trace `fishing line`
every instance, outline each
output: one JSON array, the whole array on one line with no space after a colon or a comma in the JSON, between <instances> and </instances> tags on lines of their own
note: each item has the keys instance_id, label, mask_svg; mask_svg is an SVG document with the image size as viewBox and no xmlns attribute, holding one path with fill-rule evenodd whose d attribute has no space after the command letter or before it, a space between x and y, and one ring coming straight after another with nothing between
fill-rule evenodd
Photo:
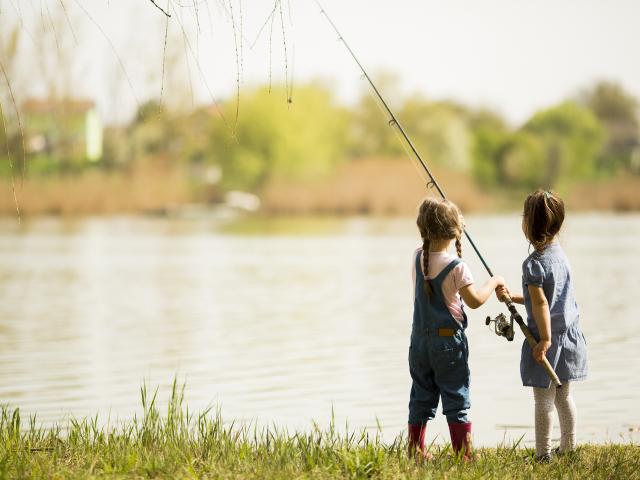
<instances>
[{"instance_id":1,"label":"fishing line","mask_svg":"<svg viewBox=\"0 0 640 480\"><path fill-rule=\"evenodd\" d=\"M396 128L404 140L405 147L408 146L412 154L418 161L429 178L428 188L435 188L445 201L446 197L427 165L422 159L415 146L402 127L400 123L390 108L358 59L344 38L318 0L314 0L321 12L330 24L349 53L360 69L379 100L389 118L389 125ZM507 295L502 299L511 313L510 326L513 327L513 321L517 322L529 345L533 348L537 345L538 341L534 336L518 312L511 298ZM491 270L481 254L463 224L462 229L468 241L490 276L494 276ZM562 384L545 356L543 358L542 365L554 385L559 388ZM508 337L505 331L503 336ZM487 324L491 321L488 317Z\"/></svg>"},{"instance_id":2,"label":"fishing line","mask_svg":"<svg viewBox=\"0 0 640 480\"><path fill-rule=\"evenodd\" d=\"M446 196L426 164L422 159L415 146L402 127L400 123L388 105L362 65L344 38L318 0L314 0L317 5L338 36L362 72L368 82L379 99L389 117L389 122L390 126L396 126L412 153L428 176L430 180L428 186L436 189L442 198L446 200ZM467 239L490 276L494 276L490 268L467 231L463 225L463 231Z\"/></svg>"},{"instance_id":3,"label":"fishing line","mask_svg":"<svg viewBox=\"0 0 640 480\"><path fill-rule=\"evenodd\" d=\"M427 187L429 189L430 182L427 178L422 170L420 170L419 166L411 152L404 141L402 141L402 138L399 132L391 125L394 133L399 142L413 167L418 175ZM387 118L387 114L383 107L380 103L379 99L369 90L366 90L380 111L383 117Z\"/></svg>"}]
</instances>

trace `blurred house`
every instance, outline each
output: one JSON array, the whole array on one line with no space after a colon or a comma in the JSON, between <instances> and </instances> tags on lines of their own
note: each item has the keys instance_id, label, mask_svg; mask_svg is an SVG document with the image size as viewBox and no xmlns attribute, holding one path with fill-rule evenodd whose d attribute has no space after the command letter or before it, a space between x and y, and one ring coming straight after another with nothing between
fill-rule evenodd
<instances>
[{"instance_id":1,"label":"blurred house","mask_svg":"<svg viewBox=\"0 0 640 480\"><path fill-rule=\"evenodd\" d=\"M22 109L27 151L32 154L42 155L61 162L75 162L84 160L97 161L101 159L103 152L103 130L101 121L94 102L90 100L77 99L52 100L48 99L28 99L23 105Z\"/></svg>"}]
</instances>

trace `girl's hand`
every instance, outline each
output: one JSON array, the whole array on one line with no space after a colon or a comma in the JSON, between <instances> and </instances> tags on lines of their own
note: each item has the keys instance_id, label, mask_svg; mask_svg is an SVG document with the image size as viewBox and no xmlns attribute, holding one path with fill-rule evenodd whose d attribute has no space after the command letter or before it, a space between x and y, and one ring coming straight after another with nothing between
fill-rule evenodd
<instances>
[{"instance_id":1,"label":"girl's hand","mask_svg":"<svg viewBox=\"0 0 640 480\"><path fill-rule=\"evenodd\" d=\"M511 298L511 294L509 290L506 285L499 285L495 290L496 295L497 299L501 302L506 302L507 298L507 297Z\"/></svg>"},{"instance_id":2,"label":"girl's hand","mask_svg":"<svg viewBox=\"0 0 640 480\"><path fill-rule=\"evenodd\" d=\"M522 295L513 294L507 287L506 285L501 285L496 288L495 291L497 297L500 302L506 303L510 299L512 303L524 304L524 299Z\"/></svg>"},{"instance_id":3,"label":"girl's hand","mask_svg":"<svg viewBox=\"0 0 640 480\"><path fill-rule=\"evenodd\" d=\"M551 345L551 341L547 340L541 340L533 349L533 357L538 363L542 363L545 357L547 352Z\"/></svg>"},{"instance_id":4,"label":"girl's hand","mask_svg":"<svg viewBox=\"0 0 640 480\"><path fill-rule=\"evenodd\" d=\"M496 288L502 287L505 285L505 281L503 277L499 275L494 275L492 278L496 285Z\"/></svg>"}]
</instances>

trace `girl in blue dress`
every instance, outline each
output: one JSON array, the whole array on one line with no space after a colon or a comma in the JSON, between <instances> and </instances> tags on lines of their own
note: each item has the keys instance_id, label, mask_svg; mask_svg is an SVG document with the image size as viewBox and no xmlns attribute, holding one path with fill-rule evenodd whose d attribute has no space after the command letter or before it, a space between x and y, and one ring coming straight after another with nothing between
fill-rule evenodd
<instances>
[{"instance_id":1,"label":"girl in blue dress","mask_svg":"<svg viewBox=\"0 0 640 480\"><path fill-rule=\"evenodd\" d=\"M563 201L557 194L549 191L537 190L527 196L524 206L522 229L534 250L524 261L522 267L522 295L511 294L506 287L497 288L497 294L500 299L507 293L515 303L525 304L528 326L540 342L532 349L525 340L522 347L520 368L523 385L533 387L535 406L535 423L536 455L539 460L548 461L551 457L551 439L554 405L559 415L561 438L558 453L568 452L576 448L576 408L571 393L571 382L586 379L587 373L586 341L580 327L578 306L574 296L569 262L557 239L565 214ZM547 358L563 385L557 389L552 384L541 363L543 356Z\"/></svg>"}]
</instances>

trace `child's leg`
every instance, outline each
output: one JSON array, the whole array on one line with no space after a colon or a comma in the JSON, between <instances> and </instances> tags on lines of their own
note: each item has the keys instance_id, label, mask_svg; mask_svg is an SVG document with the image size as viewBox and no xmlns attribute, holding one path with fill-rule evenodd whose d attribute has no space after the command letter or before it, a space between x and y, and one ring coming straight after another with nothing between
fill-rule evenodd
<instances>
[{"instance_id":1,"label":"child's leg","mask_svg":"<svg viewBox=\"0 0 640 480\"><path fill-rule=\"evenodd\" d=\"M576 424L577 416L575 404L570 392L570 382L565 382L562 387L556 390L555 401L555 405L558 412L561 433L560 452L565 452L575 449L576 445Z\"/></svg>"},{"instance_id":2,"label":"child's leg","mask_svg":"<svg viewBox=\"0 0 640 480\"><path fill-rule=\"evenodd\" d=\"M462 369L452 369L445 373L439 376L441 393L443 405L443 413L446 415L449 426L453 451L456 453L462 451L466 459L472 459L471 431L472 426L467 414L470 407L469 390L469 381L468 370L466 367Z\"/></svg>"},{"instance_id":3,"label":"child's leg","mask_svg":"<svg viewBox=\"0 0 640 480\"><path fill-rule=\"evenodd\" d=\"M428 362L428 357L425 353L419 354L412 351L409 358L410 368L410 373L413 381L410 394L408 428L408 447L411 454L415 453L416 449L420 450L424 455L426 427L427 422L435 417L436 412L439 401L440 392L438 386L434 383L433 373Z\"/></svg>"},{"instance_id":4,"label":"child's leg","mask_svg":"<svg viewBox=\"0 0 640 480\"><path fill-rule=\"evenodd\" d=\"M536 449L536 454L539 458L549 455L551 450L551 438L553 423L554 402L556 393L556 387L546 388L540 388L534 387L533 389L535 404L535 427Z\"/></svg>"},{"instance_id":5,"label":"child's leg","mask_svg":"<svg viewBox=\"0 0 640 480\"><path fill-rule=\"evenodd\" d=\"M472 425L468 418L467 413L470 407L469 387L470 383L466 352L468 351L467 340L463 333L460 338L454 337L451 342L451 353L438 352L438 368L436 374L436 382L440 388L443 406L443 412L447 418L451 437L452 447L455 453L462 452L466 459L473 459L471 436Z\"/></svg>"}]
</instances>

